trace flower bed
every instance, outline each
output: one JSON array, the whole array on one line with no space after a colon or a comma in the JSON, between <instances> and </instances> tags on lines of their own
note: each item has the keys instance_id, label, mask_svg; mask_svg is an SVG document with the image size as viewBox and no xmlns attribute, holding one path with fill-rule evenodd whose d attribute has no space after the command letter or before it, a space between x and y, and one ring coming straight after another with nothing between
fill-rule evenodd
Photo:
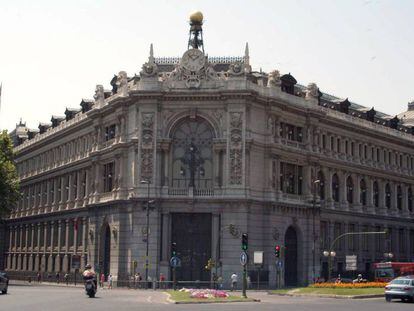
<instances>
[{"instance_id":1,"label":"flower bed","mask_svg":"<svg viewBox=\"0 0 414 311\"><path fill-rule=\"evenodd\" d=\"M317 288L383 288L388 284L384 282L364 282L362 283L318 283L311 285L310 286L310 287Z\"/></svg>"},{"instance_id":2,"label":"flower bed","mask_svg":"<svg viewBox=\"0 0 414 311\"><path fill-rule=\"evenodd\" d=\"M226 292L222 290L206 289L189 289L183 288L178 291L189 293L191 298L200 298L204 299L219 298L228 298L229 294Z\"/></svg>"}]
</instances>

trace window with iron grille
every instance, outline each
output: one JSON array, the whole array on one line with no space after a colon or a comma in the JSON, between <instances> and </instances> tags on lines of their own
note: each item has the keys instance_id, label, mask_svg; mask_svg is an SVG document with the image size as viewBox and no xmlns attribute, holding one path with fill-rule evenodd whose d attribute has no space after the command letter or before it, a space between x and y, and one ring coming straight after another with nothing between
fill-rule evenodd
<instances>
[{"instance_id":1,"label":"window with iron grille","mask_svg":"<svg viewBox=\"0 0 414 311\"><path fill-rule=\"evenodd\" d=\"M105 141L108 141L115 138L116 134L116 126L117 125L113 124L112 125L105 127Z\"/></svg>"},{"instance_id":2,"label":"window with iron grille","mask_svg":"<svg viewBox=\"0 0 414 311\"><path fill-rule=\"evenodd\" d=\"M113 185L114 167L114 162L110 162L103 165L103 181L104 187L103 191L105 192L109 192L113 190Z\"/></svg>"}]
</instances>

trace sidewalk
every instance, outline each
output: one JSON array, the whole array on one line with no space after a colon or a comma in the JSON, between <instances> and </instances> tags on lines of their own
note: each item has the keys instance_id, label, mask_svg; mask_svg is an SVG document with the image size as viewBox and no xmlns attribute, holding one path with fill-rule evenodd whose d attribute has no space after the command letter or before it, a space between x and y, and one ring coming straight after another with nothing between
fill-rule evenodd
<instances>
[{"instance_id":1,"label":"sidewalk","mask_svg":"<svg viewBox=\"0 0 414 311\"><path fill-rule=\"evenodd\" d=\"M59 284L55 282L41 282L33 281L29 283L28 281L18 280L10 280L9 283L9 285L16 286L48 286L67 287L83 287L84 285L81 279L79 283L76 284L70 283L67 285L63 282L59 283Z\"/></svg>"}]
</instances>

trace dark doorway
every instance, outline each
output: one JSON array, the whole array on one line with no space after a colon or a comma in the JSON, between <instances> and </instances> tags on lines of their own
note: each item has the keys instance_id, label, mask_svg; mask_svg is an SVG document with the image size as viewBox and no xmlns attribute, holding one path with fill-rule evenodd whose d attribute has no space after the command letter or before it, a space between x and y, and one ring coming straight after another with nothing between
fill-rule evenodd
<instances>
[{"instance_id":1,"label":"dark doorway","mask_svg":"<svg viewBox=\"0 0 414 311\"><path fill-rule=\"evenodd\" d=\"M108 223L104 224L101 230L100 250L99 263L99 272L104 274L106 278L110 272L110 251L111 243L110 228L108 224L106 224Z\"/></svg>"},{"instance_id":2,"label":"dark doorway","mask_svg":"<svg viewBox=\"0 0 414 311\"><path fill-rule=\"evenodd\" d=\"M285 235L285 286L296 286L298 282L297 281L297 264L298 260L297 258L298 254L297 249L297 236L296 231L293 227L289 227Z\"/></svg>"},{"instance_id":3,"label":"dark doorway","mask_svg":"<svg viewBox=\"0 0 414 311\"><path fill-rule=\"evenodd\" d=\"M177 213L172 215L172 243L176 243L177 256L181 259L181 268L177 269L176 274L178 281L210 281L210 272L204 268L211 257L211 214L203 213Z\"/></svg>"}]
</instances>

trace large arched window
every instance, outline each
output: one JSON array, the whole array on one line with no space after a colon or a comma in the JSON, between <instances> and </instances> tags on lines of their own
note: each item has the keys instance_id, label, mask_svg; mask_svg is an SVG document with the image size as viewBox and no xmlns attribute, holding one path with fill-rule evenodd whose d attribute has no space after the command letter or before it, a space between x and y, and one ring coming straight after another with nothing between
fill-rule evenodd
<instances>
[{"instance_id":1,"label":"large arched window","mask_svg":"<svg viewBox=\"0 0 414 311\"><path fill-rule=\"evenodd\" d=\"M347 202L349 203L353 203L353 190L354 192L353 185L353 181L351 176L348 176L347 180L346 181L347 198Z\"/></svg>"},{"instance_id":2,"label":"large arched window","mask_svg":"<svg viewBox=\"0 0 414 311\"><path fill-rule=\"evenodd\" d=\"M398 186L397 189L397 207L400 211L402 208L402 191L401 186Z\"/></svg>"},{"instance_id":3,"label":"large arched window","mask_svg":"<svg viewBox=\"0 0 414 311\"><path fill-rule=\"evenodd\" d=\"M391 188L389 184L387 183L385 187L385 204L388 209L391 208Z\"/></svg>"},{"instance_id":4,"label":"large arched window","mask_svg":"<svg viewBox=\"0 0 414 311\"><path fill-rule=\"evenodd\" d=\"M325 198L325 180L324 175L322 171L320 171L319 170L317 179L319 180L318 186L318 193L321 200L324 200Z\"/></svg>"},{"instance_id":5,"label":"large arched window","mask_svg":"<svg viewBox=\"0 0 414 311\"><path fill-rule=\"evenodd\" d=\"M332 177L332 198L335 202L339 202L339 188L340 184L339 183L339 179L336 173Z\"/></svg>"},{"instance_id":6,"label":"large arched window","mask_svg":"<svg viewBox=\"0 0 414 311\"><path fill-rule=\"evenodd\" d=\"M376 181L374 181L373 186L373 202L375 207L379 207L379 189L378 182Z\"/></svg>"},{"instance_id":7,"label":"large arched window","mask_svg":"<svg viewBox=\"0 0 414 311\"><path fill-rule=\"evenodd\" d=\"M364 179L361 179L360 184L360 202L364 207L367 203L367 189L366 184Z\"/></svg>"},{"instance_id":8,"label":"large arched window","mask_svg":"<svg viewBox=\"0 0 414 311\"><path fill-rule=\"evenodd\" d=\"M407 192L408 209L411 213L413 209L413 198L412 189L410 186L407 191Z\"/></svg>"},{"instance_id":9,"label":"large arched window","mask_svg":"<svg viewBox=\"0 0 414 311\"><path fill-rule=\"evenodd\" d=\"M185 188L189 187L202 188L213 188L213 174L212 149L214 133L212 128L208 122L202 118L198 117L196 118L185 118L176 126L172 133L172 162L170 174L171 177L170 184L173 188Z\"/></svg>"}]
</instances>

